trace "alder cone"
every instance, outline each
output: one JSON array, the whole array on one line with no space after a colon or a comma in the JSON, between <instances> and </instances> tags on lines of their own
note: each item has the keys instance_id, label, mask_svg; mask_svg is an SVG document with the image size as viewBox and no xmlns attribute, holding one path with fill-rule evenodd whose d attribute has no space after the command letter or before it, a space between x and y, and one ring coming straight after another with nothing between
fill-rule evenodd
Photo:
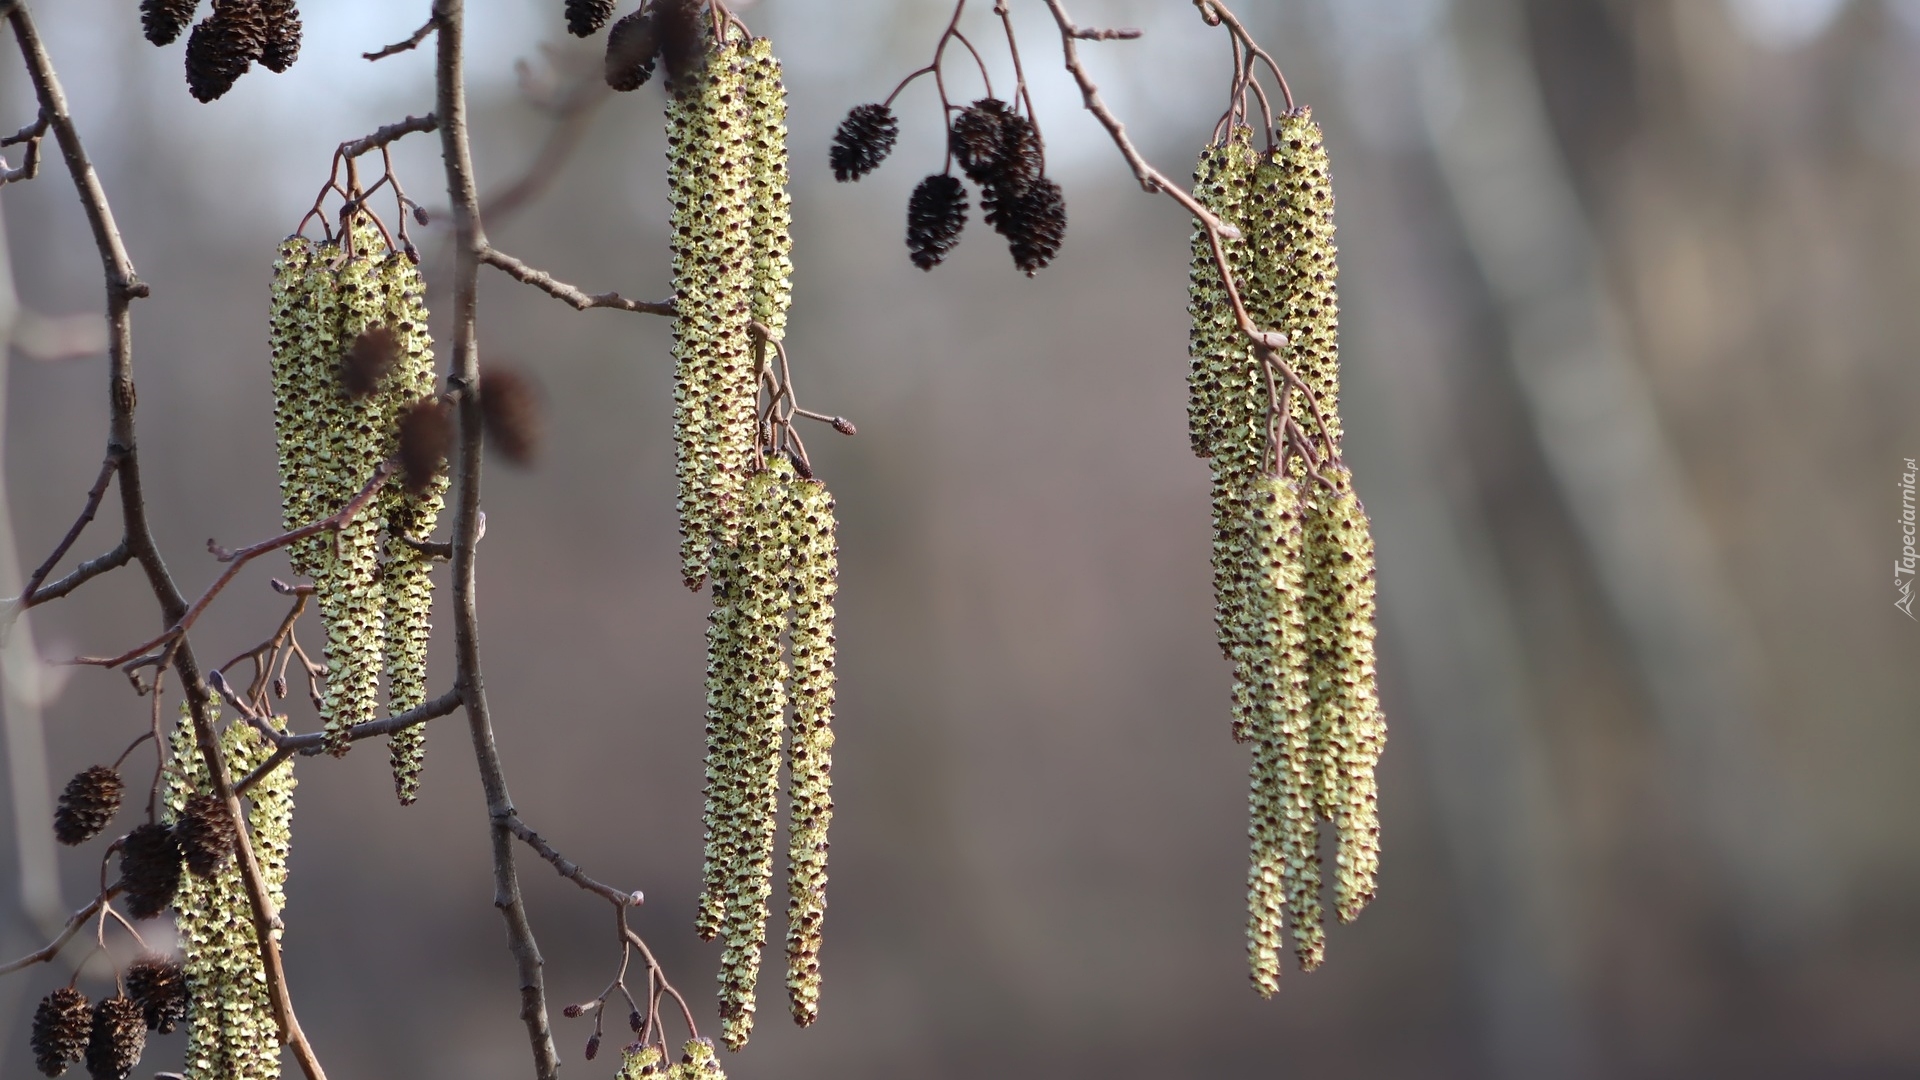
<instances>
[{"instance_id":1,"label":"alder cone","mask_svg":"<svg viewBox=\"0 0 1920 1080\"><path fill-rule=\"evenodd\" d=\"M907 244L913 264L928 272L941 262L957 243L966 221L968 202L965 187L959 179L946 173L927 176L916 188L910 197L907 216Z\"/></svg>"},{"instance_id":2,"label":"alder cone","mask_svg":"<svg viewBox=\"0 0 1920 1080\"><path fill-rule=\"evenodd\" d=\"M871 172L881 164L895 145L898 135L898 123L890 108L883 104L861 104L851 109L835 133L830 154L830 163L837 180L841 182L854 181Z\"/></svg>"},{"instance_id":3,"label":"alder cone","mask_svg":"<svg viewBox=\"0 0 1920 1080\"><path fill-rule=\"evenodd\" d=\"M141 7L143 31L147 39L156 46L164 46L172 43L189 24L198 5L198 0L143 0Z\"/></svg>"},{"instance_id":4,"label":"alder cone","mask_svg":"<svg viewBox=\"0 0 1920 1080\"><path fill-rule=\"evenodd\" d=\"M265 27L259 59L261 65L276 73L284 72L297 60L302 40L302 22L294 0L259 0L259 8L264 20Z\"/></svg>"},{"instance_id":5,"label":"alder cone","mask_svg":"<svg viewBox=\"0 0 1920 1080\"><path fill-rule=\"evenodd\" d=\"M630 13L614 23L608 35L604 71L605 80L612 89L622 92L630 92L643 86L653 76L660 45L658 29L650 13L643 9Z\"/></svg>"},{"instance_id":6,"label":"alder cone","mask_svg":"<svg viewBox=\"0 0 1920 1080\"><path fill-rule=\"evenodd\" d=\"M995 201L987 217L1008 240L1011 254L1019 269L1031 276L1051 262L1062 246L1067 223L1063 194L1057 182L1041 176L1020 196L1008 198L1003 195ZM1001 194L995 189L988 196Z\"/></svg>"},{"instance_id":7,"label":"alder cone","mask_svg":"<svg viewBox=\"0 0 1920 1080\"><path fill-rule=\"evenodd\" d=\"M54 817L55 836L60 843L72 846L88 841L105 829L120 808L124 785L117 771L109 767L96 765L78 774L71 779L60 797Z\"/></svg>"},{"instance_id":8,"label":"alder cone","mask_svg":"<svg viewBox=\"0 0 1920 1080\"><path fill-rule=\"evenodd\" d=\"M215 0L212 14L194 27L186 51L186 74L190 92L201 102L210 102L224 95L263 53L268 33L266 18L256 0Z\"/></svg>"},{"instance_id":9,"label":"alder cone","mask_svg":"<svg viewBox=\"0 0 1920 1080\"><path fill-rule=\"evenodd\" d=\"M127 994L142 1007L145 1025L151 1030L164 1034L171 1033L187 1014L189 1003L189 991L183 967L179 961L148 955L137 960L126 970Z\"/></svg>"},{"instance_id":10,"label":"alder cone","mask_svg":"<svg viewBox=\"0 0 1920 1080\"><path fill-rule=\"evenodd\" d=\"M123 842L121 857L121 884L127 896L129 911L137 920L154 918L172 904L181 882L181 850L172 829L164 825L149 823L134 829Z\"/></svg>"},{"instance_id":11,"label":"alder cone","mask_svg":"<svg viewBox=\"0 0 1920 1080\"><path fill-rule=\"evenodd\" d=\"M137 1065L144 1050L146 1030L143 1008L130 998L117 995L100 1000L94 1008L90 1034L85 1054L88 1071L93 1080L125 1080Z\"/></svg>"},{"instance_id":12,"label":"alder cone","mask_svg":"<svg viewBox=\"0 0 1920 1080\"><path fill-rule=\"evenodd\" d=\"M39 1070L48 1077L59 1077L73 1064L81 1060L87 1046L91 1020L88 1000L82 993L70 987L56 990L41 1000L34 1015L30 1042Z\"/></svg>"},{"instance_id":13,"label":"alder cone","mask_svg":"<svg viewBox=\"0 0 1920 1080\"><path fill-rule=\"evenodd\" d=\"M569 32L578 37L587 37L597 32L611 17L615 9L614 0L566 0L565 11Z\"/></svg>"},{"instance_id":14,"label":"alder cone","mask_svg":"<svg viewBox=\"0 0 1920 1080\"><path fill-rule=\"evenodd\" d=\"M211 794L201 794L189 799L174 828L175 837L188 869L199 878L210 878L215 875L231 855L237 840L235 823L224 801Z\"/></svg>"}]
</instances>

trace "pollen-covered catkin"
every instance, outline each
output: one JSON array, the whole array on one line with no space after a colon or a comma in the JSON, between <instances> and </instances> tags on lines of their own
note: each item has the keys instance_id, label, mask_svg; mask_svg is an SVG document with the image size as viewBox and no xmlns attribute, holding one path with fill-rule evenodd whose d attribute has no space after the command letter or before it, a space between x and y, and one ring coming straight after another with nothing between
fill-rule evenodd
<instances>
[{"instance_id":1,"label":"pollen-covered catkin","mask_svg":"<svg viewBox=\"0 0 1920 1080\"><path fill-rule=\"evenodd\" d=\"M399 715L425 702L433 588L431 556L408 540L426 540L435 528L449 480L441 471L417 493L394 479L381 491L378 507L385 529L385 560L380 579L389 713ZM386 323L398 343L395 369L380 392L379 414L392 441L383 447L390 454L398 449L399 416L415 402L431 397L435 387L435 370L422 275L412 261L396 251L385 258L380 275ZM424 761L426 725L416 725L393 734L389 740L391 766L399 800L404 806L417 800Z\"/></svg>"},{"instance_id":2,"label":"pollen-covered catkin","mask_svg":"<svg viewBox=\"0 0 1920 1080\"><path fill-rule=\"evenodd\" d=\"M753 297L752 318L767 327L773 339L784 338L792 275L791 200L787 190L789 176L786 120L787 106L781 66L773 54L769 39L753 38L747 45L743 73L743 83L748 113L747 141L752 160L752 207Z\"/></svg>"},{"instance_id":3,"label":"pollen-covered catkin","mask_svg":"<svg viewBox=\"0 0 1920 1080\"><path fill-rule=\"evenodd\" d=\"M759 967L765 942L777 825L779 781L789 669L782 655L788 620L791 548L782 511L794 473L785 457L776 457L749 479L744 495L748 507L740 526L737 546L726 561L741 638L738 647L743 657L742 683L735 701L744 713L733 725L740 744L735 756L740 771L733 785L736 849L723 880L725 897L724 941L719 992L723 1039L731 1049L741 1048L752 1032Z\"/></svg>"},{"instance_id":4,"label":"pollen-covered catkin","mask_svg":"<svg viewBox=\"0 0 1920 1080\"><path fill-rule=\"evenodd\" d=\"M1279 147L1260 172L1260 182L1278 185L1279 197L1274 250L1269 254L1272 278L1285 274L1279 303L1262 326L1277 326L1288 335L1287 359L1295 374L1314 392L1320 419L1304 395L1293 395L1291 418L1310 439L1321 440L1319 421L1323 418L1335 449L1343 436L1339 414L1337 250L1334 227L1334 199L1322 133L1307 106L1285 115L1279 126ZM1302 475L1304 465L1296 460L1294 476Z\"/></svg>"},{"instance_id":5,"label":"pollen-covered catkin","mask_svg":"<svg viewBox=\"0 0 1920 1080\"><path fill-rule=\"evenodd\" d=\"M1377 695L1374 659L1375 591L1373 545L1366 515L1353 491L1351 474L1338 464L1325 474L1338 490L1321 490L1308 520L1309 575L1307 605L1314 660L1311 674L1312 732L1321 814L1334 822L1339 841L1336 880L1337 908L1342 922L1351 922L1374 895L1378 858L1377 792L1374 771L1385 742L1385 723Z\"/></svg>"},{"instance_id":6,"label":"pollen-covered catkin","mask_svg":"<svg viewBox=\"0 0 1920 1080\"><path fill-rule=\"evenodd\" d=\"M789 484L784 511L788 516L787 535L791 546L790 633L793 716L790 755L787 945L787 985L792 1016L803 1027L817 1019L820 990L820 955L826 898L829 823L832 817L831 782L835 688L835 642L834 627L838 553L833 497L819 480L797 480Z\"/></svg>"},{"instance_id":7,"label":"pollen-covered catkin","mask_svg":"<svg viewBox=\"0 0 1920 1080\"><path fill-rule=\"evenodd\" d=\"M732 544L739 513L738 494L751 460L758 372L754 368L749 327L753 309L753 150L742 76L742 48L732 41L716 45L703 70L675 80L667 111L669 182L672 195L671 242L677 313L674 321L676 462L683 579L695 590L706 580L713 546Z\"/></svg>"},{"instance_id":8,"label":"pollen-covered catkin","mask_svg":"<svg viewBox=\"0 0 1920 1080\"><path fill-rule=\"evenodd\" d=\"M187 1080L277 1080L280 1074L280 1046L246 888L237 863L231 860L210 878L189 877L176 901L176 920L189 990L188 1044L183 1075ZM248 792L250 841L274 909L284 910L294 781L290 760L270 771ZM177 819L195 796L210 794L212 788L194 737L192 721L185 709L173 735L165 780L163 818ZM274 750L251 726L235 723L219 736L231 771L239 776L264 762Z\"/></svg>"}]
</instances>

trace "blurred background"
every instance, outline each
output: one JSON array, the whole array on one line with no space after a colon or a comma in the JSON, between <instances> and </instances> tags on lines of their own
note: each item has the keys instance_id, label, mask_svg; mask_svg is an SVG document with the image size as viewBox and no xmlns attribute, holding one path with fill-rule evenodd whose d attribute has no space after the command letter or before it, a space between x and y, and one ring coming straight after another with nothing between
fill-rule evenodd
<instances>
[{"instance_id":1,"label":"blurred background","mask_svg":"<svg viewBox=\"0 0 1920 1080\"><path fill-rule=\"evenodd\" d=\"M797 278L789 339L803 405L854 419L856 439L812 432L814 459L841 507L840 721L823 1015L805 1032L786 1023L775 952L753 1043L725 1062L730 1076L1920 1077L1920 626L1894 608L1903 461L1920 453L1920 2L1836 0L1247 0L1243 14L1328 131L1343 259L1346 451L1378 536L1383 691L1392 731L1381 774L1384 862L1380 897L1354 926L1333 928L1325 967L1263 1002L1248 990L1243 949L1246 754L1227 737L1228 671L1212 641L1206 472L1184 437L1186 215L1140 191L1058 67L1058 39L1037 0L1011 3L1071 227L1059 262L1029 281L977 219L948 266L914 272L900 240L908 190L941 163L938 105L924 82L901 96L902 145L860 185L834 184L825 151L839 117L923 63L950 9L929 0L762 0L739 13L777 44L791 88ZM494 274L483 279L483 354L530 370L545 389L548 438L536 469L490 466L480 576L488 684L515 802L528 821L601 879L648 894L637 925L708 1020L718 951L690 934L699 870L704 601L677 583L667 327L658 319L567 307ZM215 576L203 546L270 536L279 523L265 346L268 262L323 180L333 145L431 105L429 53L357 58L414 30L427 5L355 0L306 5L307 47L286 76L257 71L209 107L187 97L180 51L143 42L133 0L62 0L37 14L151 297L134 310L145 473L163 547L189 591ZM460 721L435 722L422 803L397 807L381 749L300 763L286 954L301 1019L335 1077L524 1077L528 1056L488 870L485 812ZM579 92L599 54L564 35L559 0L472 0L475 145L494 242L571 282L648 298L668 293L661 95ZM97 260L52 143L39 179L0 193L17 301L5 360L3 594L64 532L98 467L105 422ZM151 600L130 570L38 610L7 645L8 797L0 802L0 954L25 954L93 893L99 844L56 856L42 837L52 791L143 729L147 709L121 678L32 660L116 651L155 629ZM1082 24L1141 26L1142 40L1081 46L1117 113L1165 172L1183 177L1226 102L1228 39L1176 0L1074 0ZM617 963L603 906L526 858L522 869L554 1006L597 995ZM283 607L266 582L284 563L252 570L200 624L199 650L215 663L265 637ZM66 959L0 981L0 1077L28 1076L32 1003L71 972ZM429 207L445 202L432 137L398 145L400 175ZM0 128L34 115L12 43L0 63ZM554 1018L569 1076L611 1074L617 1059L580 1063L589 1023ZM963 24L1010 83L987 4ZM141 1073L178 1067L179 1034L153 1041ZM74 554L105 551L118 525L110 504ZM425 243L430 279L448 266L439 225ZM970 68L954 64L954 96L979 96Z\"/></svg>"}]
</instances>

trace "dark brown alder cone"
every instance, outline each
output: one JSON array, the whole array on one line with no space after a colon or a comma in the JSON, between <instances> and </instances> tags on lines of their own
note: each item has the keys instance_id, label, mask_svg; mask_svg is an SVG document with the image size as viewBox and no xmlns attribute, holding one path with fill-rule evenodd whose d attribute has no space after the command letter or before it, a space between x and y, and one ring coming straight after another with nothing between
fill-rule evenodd
<instances>
[{"instance_id":1,"label":"dark brown alder cone","mask_svg":"<svg viewBox=\"0 0 1920 1080\"><path fill-rule=\"evenodd\" d=\"M171 827L149 823L135 828L123 842L121 856L121 884L126 893L130 915L138 919L154 918L171 905L180 886L182 869L180 848Z\"/></svg>"},{"instance_id":2,"label":"dark brown alder cone","mask_svg":"<svg viewBox=\"0 0 1920 1080\"><path fill-rule=\"evenodd\" d=\"M430 398L414 402L402 415L399 426L399 451L403 484L409 492L417 496L425 494L444 469L453 445L454 433L451 408L446 402Z\"/></svg>"},{"instance_id":3,"label":"dark brown alder cone","mask_svg":"<svg viewBox=\"0 0 1920 1080\"><path fill-rule=\"evenodd\" d=\"M146 1027L162 1034L171 1033L186 1016L189 1003L188 987L182 963L157 956L146 956L137 960L127 969L125 978L128 995L141 1006Z\"/></svg>"},{"instance_id":4,"label":"dark brown alder cone","mask_svg":"<svg viewBox=\"0 0 1920 1080\"><path fill-rule=\"evenodd\" d=\"M983 206L993 199L986 218L1009 242L1010 251L1017 266L1030 277L1050 263L1062 246L1067 223L1063 194L1057 182L1041 176L1019 197L1006 198L996 189L990 189L983 198Z\"/></svg>"},{"instance_id":5,"label":"dark brown alder cone","mask_svg":"<svg viewBox=\"0 0 1920 1080\"><path fill-rule=\"evenodd\" d=\"M57 1077L81 1059L86 1049L91 1022L89 1004L85 995L69 986L54 991L41 1001L34 1015L30 1042L39 1070L48 1077Z\"/></svg>"},{"instance_id":6,"label":"dark brown alder cone","mask_svg":"<svg viewBox=\"0 0 1920 1080\"><path fill-rule=\"evenodd\" d=\"M615 22L608 35L604 71L607 84L616 91L629 92L638 89L652 78L659 49L658 29L650 11L636 10Z\"/></svg>"},{"instance_id":7,"label":"dark brown alder cone","mask_svg":"<svg viewBox=\"0 0 1920 1080\"><path fill-rule=\"evenodd\" d=\"M214 876L232 853L237 839L235 824L224 801L211 794L202 794L190 798L174 826L174 834L188 869L199 878L210 878Z\"/></svg>"},{"instance_id":8,"label":"dark brown alder cone","mask_svg":"<svg viewBox=\"0 0 1920 1080\"><path fill-rule=\"evenodd\" d=\"M147 39L156 46L164 46L173 43L191 21L199 0L142 0L141 8L143 31Z\"/></svg>"},{"instance_id":9,"label":"dark brown alder cone","mask_svg":"<svg viewBox=\"0 0 1920 1080\"><path fill-rule=\"evenodd\" d=\"M587 37L597 32L611 17L615 9L614 0L566 0L565 11L569 32L578 37Z\"/></svg>"},{"instance_id":10,"label":"dark brown alder cone","mask_svg":"<svg viewBox=\"0 0 1920 1080\"><path fill-rule=\"evenodd\" d=\"M262 53L268 33L265 18L255 0L215 0L210 17L196 25L189 39L186 55L186 74L190 91L197 100L209 102L223 96Z\"/></svg>"},{"instance_id":11,"label":"dark brown alder cone","mask_svg":"<svg viewBox=\"0 0 1920 1080\"><path fill-rule=\"evenodd\" d=\"M116 770L105 766L96 765L76 775L70 780L59 799L54 818L54 832L59 842L71 846L81 844L99 834L112 821L120 806L125 786Z\"/></svg>"},{"instance_id":12,"label":"dark brown alder cone","mask_svg":"<svg viewBox=\"0 0 1920 1080\"><path fill-rule=\"evenodd\" d=\"M529 465L537 454L542 435L541 405L538 392L526 377L513 369L491 368L481 372L480 401L484 430L489 443L513 464Z\"/></svg>"},{"instance_id":13,"label":"dark brown alder cone","mask_svg":"<svg viewBox=\"0 0 1920 1080\"><path fill-rule=\"evenodd\" d=\"M86 1055L87 1068L93 1080L125 1080L137 1065L144 1050L146 1033L144 1013L140 1005L128 997L117 995L100 1000L94 1008Z\"/></svg>"},{"instance_id":14,"label":"dark brown alder cone","mask_svg":"<svg viewBox=\"0 0 1920 1080\"><path fill-rule=\"evenodd\" d=\"M265 21L265 31L259 61L266 68L276 73L284 72L297 60L302 40L302 22L294 0L259 0L259 6Z\"/></svg>"},{"instance_id":15,"label":"dark brown alder cone","mask_svg":"<svg viewBox=\"0 0 1920 1080\"><path fill-rule=\"evenodd\" d=\"M398 335L388 326L376 326L359 334L341 362L340 380L349 397L359 400L373 393L394 367L398 359L400 345Z\"/></svg>"},{"instance_id":16,"label":"dark brown alder cone","mask_svg":"<svg viewBox=\"0 0 1920 1080\"><path fill-rule=\"evenodd\" d=\"M678 92L681 87L693 85L691 81L704 71L709 52L708 9L705 0L657 0L650 9L654 20L661 58L665 66L669 90Z\"/></svg>"},{"instance_id":17,"label":"dark brown alder cone","mask_svg":"<svg viewBox=\"0 0 1920 1080\"><path fill-rule=\"evenodd\" d=\"M966 221L968 202L965 187L958 178L944 173L928 176L918 185L910 197L907 216L907 244L913 264L928 272L941 262L956 244Z\"/></svg>"},{"instance_id":18,"label":"dark brown alder cone","mask_svg":"<svg viewBox=\"0 0 1920 1080\"><path fill-rule=\"evenodd\" d=\"M879 166L894 147L898 136L897 120L889 107L883 104L862 104L852 108L836 131L830 153L830 163L837 180L843 182L859 179Z\"/></svg>"}]
</instances>

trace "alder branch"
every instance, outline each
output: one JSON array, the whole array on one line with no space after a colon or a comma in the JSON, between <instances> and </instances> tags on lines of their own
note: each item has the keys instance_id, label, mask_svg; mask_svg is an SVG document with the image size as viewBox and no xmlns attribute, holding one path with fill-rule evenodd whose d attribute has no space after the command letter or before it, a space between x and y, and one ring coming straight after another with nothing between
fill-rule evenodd
<instances>
[{"instance_id":1,"label":"alder branch","mask_svg":"<svg viewBox=\"0 0 1920 1080\"><path fill-rule=\"evenodd\" d=\"M617 908L640 906L645 900L641 891L624 892L588 876L577 863L572 862L530 827L516 813L510 812L504 815L504 823L508 829L554 867L560 876L574 883L584 890L602 897Z\"/></svg>"},{"instance_id":2,"label":"alder branch","mask_svg":"<svg viewBox=\"0 0 1920 1080\"><path fill-rule=\"evenodd\" d=\"M30 576L20 596L12 601L4 616L0 618L0 633L11 624L21 611L53 597L42 595L40 587L95 517L109 485L121 462L123 455L110 450L106 456L81 512L52 552ZM57 595L64 595L87 579L82 577ZM108 566L86 576L91 577L114 567ZM125 551L124 542L116 551ZM124 557L116 566L128 561Z\"/></svg>"},{"instance_id":3,"label":"alder branch","mask_svg":"<svg viewBox=\"0 0 1920 1080\"><path fill-rule=\"evenodd\" d=\"M503 917L520 984L521 1008L538 1080L557 1080L560 1064L552 1035L543 977L544 962L526 911L514 857L512 831L505 820L514 813L492 727L482 674L475 589L475 561L481 521L480 502L483 455L482 418L478 394L460 394L457 401L458 439L454 464L455 479L452 572L457 687L465 709L487 806L494 876L494 904ZM479 385L477 312L479 266L488 244L482 223L468 135L464 77L464 0L433 0L433 17L438 30L436 45L436 106L454 230L455 266L452 321L453 369L450 380L457 388Z\"/></svg>"},{"instance_id":4,"label":"alder branch","mask_svg":"<svg viewBox=\"0 0 1920 1080\"><path fill-rule=\"evenodd\" d=\"M533 267L489 245L483 245L477 253L477 259L501 270L517 280L542 290L579 310L606 308L672 317L675 313L675 303L671 300L652 302L628 300L613 292L589 294L575 286L557 280L551 274Z\"/></svg>"},{"instance_id":5,"label":"alder branch","mask_svg":"<svg viewBox=\"0 0 1920 1080\"><path fill-rule=\"evenodd\" d=\"M291 734L274 729L260 712L245 704L220 675L216 672L209 676L209 683L239 710L243 718L276 748L273 754L234 785L236 790L243 793L258 784L265 775L293 756L317 756L326 752L328 746L326 733ZM462 697L457 688L412 709L389 717L352 726L340 737L348 742L389 735L450 714L462 706Z\"/></svg>"},{"instance_id":6,"label":"alder branch","mask_svg":"<svg viewBox=\"0 0 1920 1080\"><path fill-rule=\"evenodd\" d=\"M60 579L35 591L25 607L35 607L70 594L91 579L132 562L135 558L124 539L110 551L80 564L71 572ZM10 612L3 621L10 623L18 612Z\"/></svg>"},{"instance_id":7,"label":"alder branch","mask_svg":"<svg viewBox=\"0 0 1920 1080\"><path fill-rule=\"evenodd\" d=\"M147 513L134 428L135 394L132 367L130 301L150 294L136 275L104 191L71 118L63 90L23 0L14 0L3 9L13 31L44 117L55 136L89 224L103 268L109 336L109 454L120 454L118 474L126 547L145 573L165 624L179 623L189 610L156 545ZM276 1023L308 1080L325 1080L325 1073L297 1021L273 929L278 921L246 829L240 829L234 850L246 890ZM171 651L185 690L197 743L216 790L235 821L244 821L209 714L208 699L191 645L182 637Z\"/></svg>"},{"instance_id":8,"label":"alder branch","mask_svg":"<svg viewBox=\"0 0 1920 1080\"><path fill-rule=\"evenodd\" d=\"M5 976L39 963L49 962L56 957L68 942L110 902L112 898L122 891L118 884L106 889L70 917L59 934L46 946L0 967L0 976Z\"/></svg>"},{"instance_id":9,"label":"alder branch","mask_svg":"<svg viewBox=\"0 0 1920 1080\"><path fill-rule=\"evenodd\" d=\"M432 112L421 116L408 116L403 120L380 127L372 133L357 140L342 143L338 149L339 156L349 158L359 157L385 147L411 133L435 131L437 124L437 118Z\"/></svg>"},{"instance_id":10,"label":"alder branch","mask_svg":"<svg viewBox=\"0 0 1920 1080\"><path fill-rule=\"evenodd\" d=\"M432 17L405 40L391 44L375 51L363 53L363 58L369 61L376 61L396 54L413 50L421 44L437 27L437 23Z\"/></svg>"}]
</instances>

